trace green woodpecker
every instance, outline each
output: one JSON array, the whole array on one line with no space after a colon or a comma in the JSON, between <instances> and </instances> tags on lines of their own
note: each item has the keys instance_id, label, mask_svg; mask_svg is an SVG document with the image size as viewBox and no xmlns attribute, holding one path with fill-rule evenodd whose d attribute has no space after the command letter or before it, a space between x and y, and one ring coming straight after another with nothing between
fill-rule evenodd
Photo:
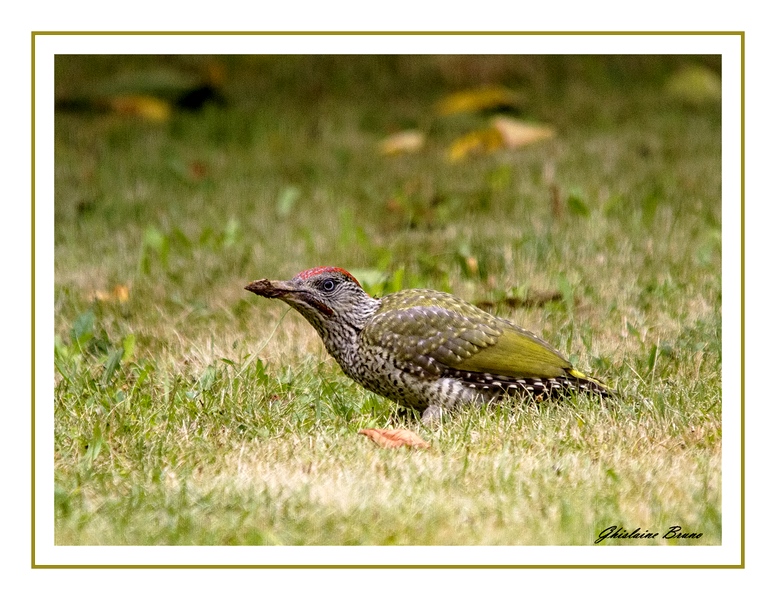
<instances>
[{"instance_id":1,"label":"green woodpecker","mask_svg":"<svg viewBox=\"0 0 776 600\"><path fill-rule=\"evenodd\" d=\"M244 288L263 297L280 299L301 313L317 331L329 352L340 365L345 374L369 390L422 412L424 421L434 420L444 410L469 403L489 403L509 393L548 397L569 389L609 396L613 391L599 381L574 369L569 361L556 350L532 333L504 319L492 315L448 293L422 289L403 290L378 299L368 295L353 276L342 268L319 267L303 271L288 281L255 280Z\"/></svg>"}]
</instances>

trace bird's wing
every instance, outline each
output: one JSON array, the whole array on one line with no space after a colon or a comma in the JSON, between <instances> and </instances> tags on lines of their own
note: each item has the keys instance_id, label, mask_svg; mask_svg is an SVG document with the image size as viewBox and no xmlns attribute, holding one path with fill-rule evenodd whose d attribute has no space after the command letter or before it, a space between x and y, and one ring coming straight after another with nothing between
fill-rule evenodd
<instances>
[{"instance_id":1,"label":"bird's wing","mask_svg":"<svg viewBox=\"0 0 776 600\"><path fill-rule=\"evenodd\" d=\"M561 377L567 374L572 365L549 345L531 333L457 299L455 304L450 305L450 296L445 295L445 307L431 298L423 304L394 301L383 306L362 333L364 343L382 349L396 360L396 364L403 370L423 376L439 376L448 370L471 371L518 378L525 377L542 378Z\"/></svg>"}]
</instances>

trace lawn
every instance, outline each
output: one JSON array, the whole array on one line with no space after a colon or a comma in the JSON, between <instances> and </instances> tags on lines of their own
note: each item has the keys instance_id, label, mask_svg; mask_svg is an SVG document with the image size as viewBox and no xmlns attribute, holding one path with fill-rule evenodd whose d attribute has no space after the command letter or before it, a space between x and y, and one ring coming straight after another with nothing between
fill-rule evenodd
<instances>
[{"instance_id":1,"label":"lawn","mask_svg":"<svg viewBox=\"0 0 776 600\"><path fill-rule=\"evenodd\" d=\"M194 56L60 56L56 58L55 191L55 535L57 544L587 545L609 526L661 533L656 539L606 539L602 544L721 544L721 115L713 84L720 69L718 57ZM511 399L502 405L461 410L434 427L425 426L346 378L306 321L282 303L259 298L242 289L253 278L285 279L317 264L346 267L376 296L412 286L446 290L534 331L572 359L574 365L620 390L611 402L581 395L552 404ZM516 148L493 142L492 115L552 129L548 138ZM380 449L357 431L374 427L411 428L431 444L430 449ZM440 101L461 90L484 90L501 94L498 106L445 114ZM386 154L382 142L405 130L421 135L424 145ZM661 537L673 525L703 537L687 539Z\"/></svg>"}]
</instances>

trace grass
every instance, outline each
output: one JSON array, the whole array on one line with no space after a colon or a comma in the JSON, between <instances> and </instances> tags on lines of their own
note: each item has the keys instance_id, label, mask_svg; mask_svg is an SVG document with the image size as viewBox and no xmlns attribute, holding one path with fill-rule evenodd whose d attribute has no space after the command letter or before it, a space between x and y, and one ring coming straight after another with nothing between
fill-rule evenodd
<instances>
[{"instance_id":1,"label":"grass","mask_svg":"<svg viewBox=\"0 0 776 600\"><path fill-rule=\"evenodd\" d=\"M109 112L56 113L55 293L55 531L57 544L591 544L608 525L662 532L675 525L704 536L694 540L606 540L605 544L719 544L721 540L721 289L720 112L718 103L690 103L666 94L665 80L687 63L719 67L710 57L80 57L57 56L57 94L69 97L131 69L223 70L225 102L156 122ZM604 403L582 396L551 404L511 401L499 406L460 411L434 430L401 418L390 402L364 391L342 374L308 324L281 304L256 298L241 289L252 278L283 278L320 263L352 269L373 294L406 287L434 287L478 302L543 336L585 370L621 389L619 401ZM554 125L557 137L534 146L448 162L444 151L456 137L487 122L484 116L435 117L432 106L444 94L477 83L500 83L525 94L521 117ZM356 433L363 427L413 428L433 445L428 451L384 451ZM419 154L382 157L376 147L386 134L419 127L430 141ZM542 303L505 301L539 294L552 299Z\"/></svg>"}]
</instances>

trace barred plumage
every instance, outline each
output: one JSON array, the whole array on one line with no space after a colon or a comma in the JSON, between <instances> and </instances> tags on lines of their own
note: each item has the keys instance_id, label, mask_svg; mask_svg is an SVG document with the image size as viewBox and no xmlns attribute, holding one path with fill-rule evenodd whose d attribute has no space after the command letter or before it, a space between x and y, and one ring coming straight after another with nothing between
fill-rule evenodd
<instances>
[{"instance_id":1,"label":"barred plumage","mask_svg":"<svg viewBox=\"0 0 776 600\"><path fill-rule=\"evenodd\" d=\"M612 391L601 382L576 370L558 351L532 333L506 320L492 315L452 295L432 290L403 290L379 299L370 297L348 271L333 267L316 267L302 272L289 281L256 280L245 288L263 297L281 299L302 314L319 333L327 349L347 375L368 389L402 405L422 411L425 419L437 415L442 408L452 408L469 403L488 403L510 393L547 397L557 396L568 390L610 395Z\"/></svg>"}]
</instances>

